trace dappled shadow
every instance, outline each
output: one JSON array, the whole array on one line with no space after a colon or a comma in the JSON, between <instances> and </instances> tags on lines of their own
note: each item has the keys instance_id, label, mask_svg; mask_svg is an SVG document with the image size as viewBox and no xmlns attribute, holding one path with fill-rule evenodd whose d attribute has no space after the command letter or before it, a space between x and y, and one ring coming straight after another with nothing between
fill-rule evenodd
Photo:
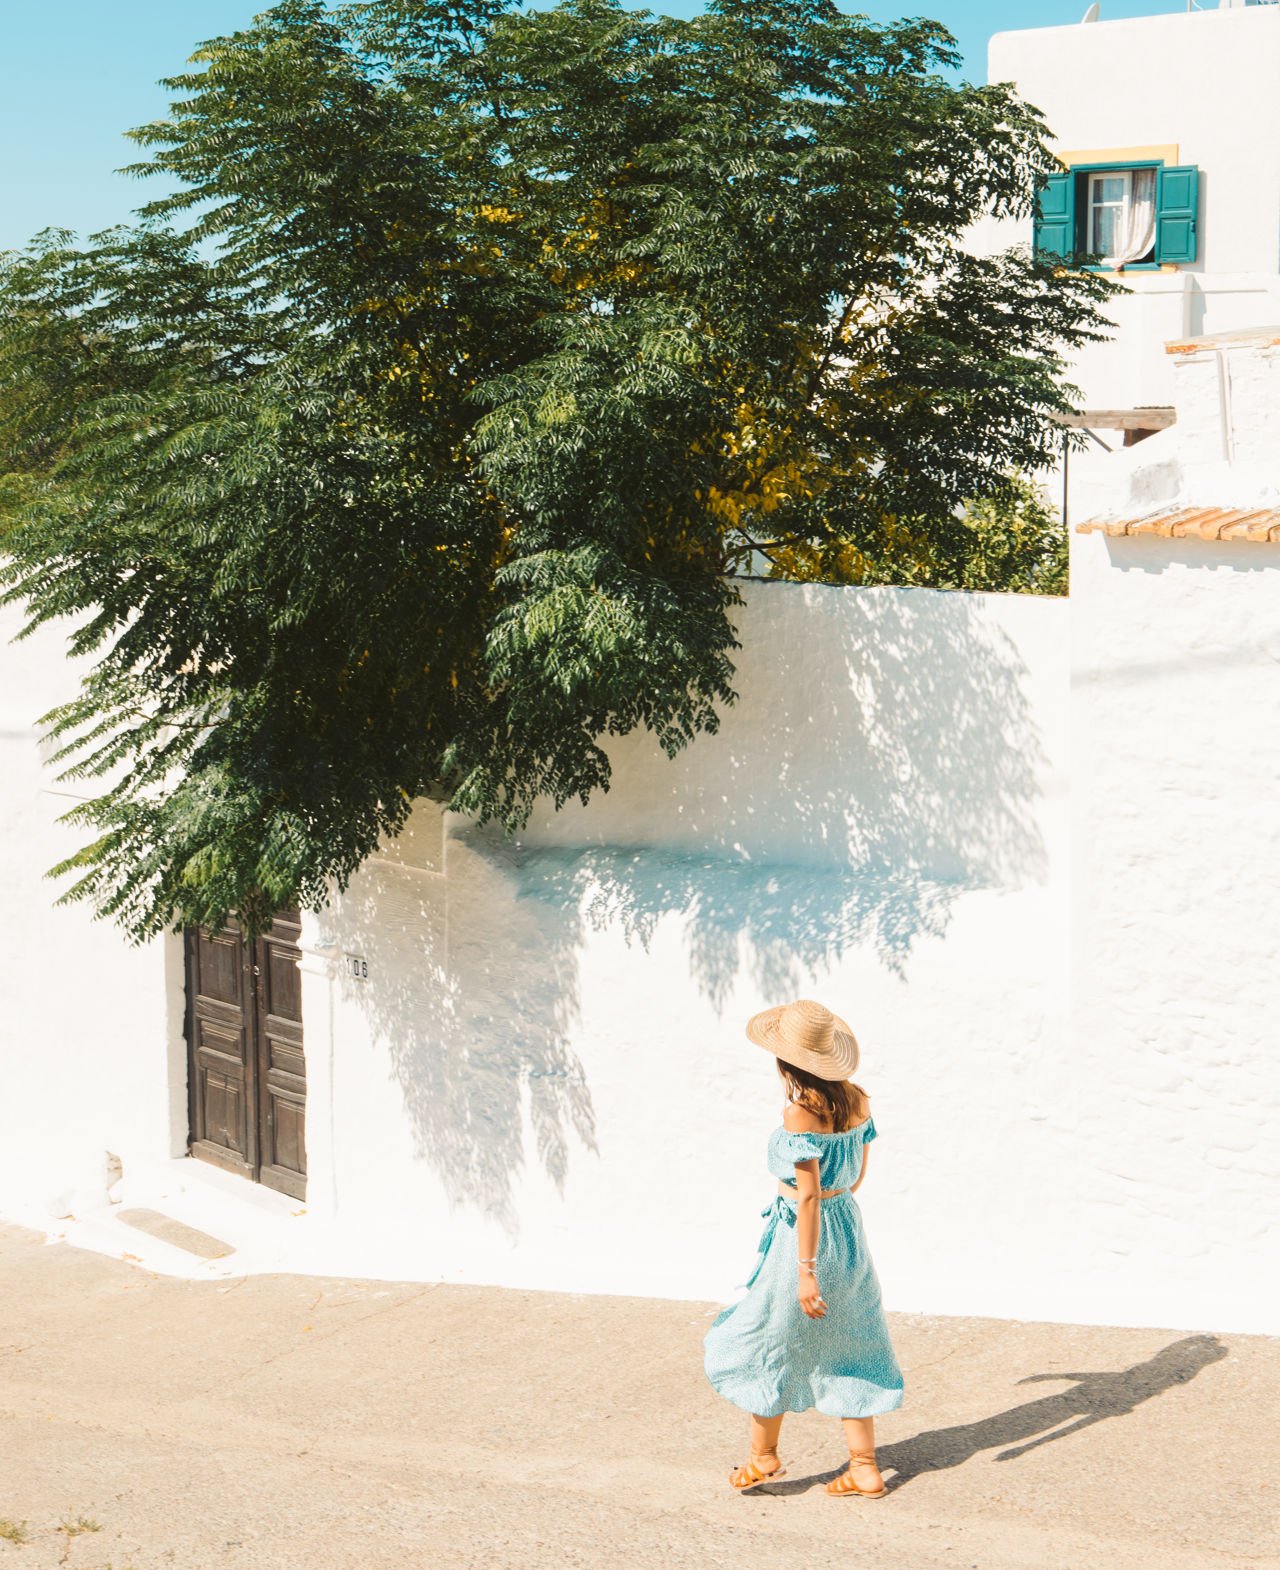
<instances>
[{"instance_id":1,"label":"dappled shadow","mask_svg":"<svg viewBox=\"0 0 1280 1570\"><path fill-rule=\"evenodd\" d=\"M739 700L717 735L700 738L674 763L660 757L648 737L630 737L610 748L615 784L599 803L542 820L526 838L523 855L540 854L542 873L528 875L549 905L578 903L596 928L619 924L629 940L647 946L664 915L684 917L690 971L718 1007L744 963L769 1002L793 991L820 966L865 943L899 975L919 939L944 935L957 897L969 891L1042 882L1048 856L1036 818L1046 758L1030 703L1026 663L992 611L990 596L907 590L847 591L768 584L742 613Z\"/></svg>"},{"instance_id":2,"label":"dappled shadow","mask_svg":"<svg viewBox=\"0 0 1280 1570\"><path fill-rule=\"evenodd\" d=\"M579 1020L580 954L596 929L620 931L641 970L652 963L654 999L687 981L647 954L660 922L679 923L688 977L720 1012L744 969L764 1006L797 993L820 968L863 945L900 975L919 940L945 934L957 898L971 890L1016 887L1045 878L1047 857L1037 820L1045 761L1029 696L1029 673L987 596L908 590L853 591L771 584L751 586L741 615L740 702L726 713L720 733L701 737L672 762L646 734L611 741L614 787L589 805L541 815L518 840L453 824L446 875L367 862L334 913L344 949L376 951L379 960L355 1000L388 1053L409 1114L417 1153L438 1174L452 1202L476 1207L516 1235L518 1186L532 1159L563 1186L574 1142L596 1150L592 1096L571 1041ZM641 1011L621 1028L640 1046L653 1026Z\"/></svg>"},{"instance_id":3,"label":"dappled shadow","mask_svg":"<svg viewBox=\"0 0 1280 1570\"><path fill-rule=\"evenodd\" d=\"M722 1007L745 963L760 995L776 1002L798 991L813 972L864 941L873 945L888 966L900 972L913 945L922 935L942 936L961 885L931 881L894 868L865 866L854 872L808 866L728 861L724 858L684 856L656 848L605 848L574 852L549 849L523 853L526 892L550 909L580 908L583 920L599 931L618 926L629 942L647 950L662 918L675 914L683 920L689 972L718 1009Z\"/></svg>"},{"instance_id":4,"label":"dappled shadow","mask_svg":"<svg viewBox=\"0 0 1280 1570\"><path fill-rule=\"evenodd\" d=\"M1018 1383L1071 1381L1072 1388L969 1423L927 1431L908 1439L879 1447L881 1469L897 1474L891 1486L900 1487L922 1473L959 1466L984 1451L996 1449L995 1461L1007 1461L1106 1420L1132 1412L1136 1406L1190 1379L1227 1355L1227 1348L1213 1335L1196 1335L1174 1342L1146 1361L1118 1371L1043 1373L1029 1376Z\"/></svg>"},{"instance_id":5,"label":"dappled shadow","mask_svg":"<svg viewBox=\"0 0 1280 1570\"><path fill-rule=\"evenodd\" d=\"M379 956L356 996L374 1039L385 1046L408 1113L417 1155L436 1172L453 1204L467 1204L498 1223L513 1238L519 1233L516 1194L531 1155L561 1190L568 1173L571 1133L589 1150L595 1150L595 1118L582 1067L568 1040L577 1012L577 916L571 908L532 911L520 901L512 847L490 834L452 879L368 862L338 905L343 946ZM450 848L455 859L466 856L467 846Z\"/></svg>"}]
</instances>

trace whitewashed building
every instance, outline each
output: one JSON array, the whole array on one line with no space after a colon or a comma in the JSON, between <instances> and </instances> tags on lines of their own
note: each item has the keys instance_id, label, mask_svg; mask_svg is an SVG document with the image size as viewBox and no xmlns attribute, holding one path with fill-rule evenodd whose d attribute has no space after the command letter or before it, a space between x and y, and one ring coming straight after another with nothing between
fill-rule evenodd
<instances>
[{"instance_id":1,"label":"whitewashed building","mask_svg":"<svg viewBox=\"0 0 1280 1570\"><path fill-rule=\"evenodd\" d=\"M1076 24L1001 32L989 42L988 80L1011 83L1044 113L1062 169L1043 194L1036 223L989 223L980 231L979 246L992 250L1034 238L1044 249L1067 256L1093 254L1124 289L1108 308L1117 329L1111 343L1089 347L1077 361L1075 377L1088 409L1122 409L1172 403L1172 384L1165 342L1280 322L1280 15L1275 4L1229 4L1211 9L1172 9L1169 14L1109 21L1104 0Z\"/></svg>"},{"instance_id":2,"label":"whitewashed building","mask_svg":"<svg viewBox=\"0 0 1280 1570\"><path fill-rule=\"evenodd\" d=\"M1276 955L1280 945L1280 500L1272 478L1280 421L1280 332L1178 341L1167 358L1178 423L1111 459L1109 489L1074 540L1072 599L744 583L737 707L674 763L640 735L614 743L615 788L589 806L541 816L513 843L421 803L405 836L368 862L345 894L246 953L233 933L130 946L79 908L55 908L43 872L75 843L55 819L70 800L40 759L33 723L72 683L60 636L52 630L0 652L0 939L0 1212L63 1239L197 1276L282 1268L725 1300L747 1273L772 1185L762 1161L781 1098L770 1060L741 1033L751 1011L799 994L825 998L855 1025L880 1133L864 1205L889 1307L913 1311L1280 1332L1275 1230L1280 1220Z\"/></svg>"}]
</instances>

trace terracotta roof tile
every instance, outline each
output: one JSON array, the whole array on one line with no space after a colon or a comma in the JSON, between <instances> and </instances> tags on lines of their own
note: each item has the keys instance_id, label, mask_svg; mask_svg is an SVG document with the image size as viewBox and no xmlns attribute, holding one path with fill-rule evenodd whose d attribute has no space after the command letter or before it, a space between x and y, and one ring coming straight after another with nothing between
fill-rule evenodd
<instances>
[{"instance_id":1,"label":"terracotta roof tile","mask_svg":"<svg viewBox=\"0 0 1280 1570\"><path fill-rule=\"evenodd\" d=\"M1178 538L1195 537L1211 541L1280 542L1280 505L1253 508L1191 507L1179 504L1155 509L1140 515L1126 518L1103 517L1089 520L1076 526L1079 533L1099 532L1112 536L1153 535Z\"/></svg>"}]
</instances>

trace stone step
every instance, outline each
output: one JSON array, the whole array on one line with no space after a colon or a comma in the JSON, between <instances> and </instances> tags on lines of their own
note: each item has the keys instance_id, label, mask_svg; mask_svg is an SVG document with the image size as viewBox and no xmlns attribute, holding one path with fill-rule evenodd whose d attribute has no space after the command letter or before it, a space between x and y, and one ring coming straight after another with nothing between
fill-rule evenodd
<instances>
[{"instance_id":1,"label":"stone step","mask_svg":"<svg viewBox=\"0 0 1280 1570\"><path fill-rule=\"evenodd\" d=\"M234 1246L197 1229L154 1210L143 1208L133 1208L116 1212L117 1219L140 1231L204 1259L224 1258L236 1252Z\"/></svg>"}]
</instances>

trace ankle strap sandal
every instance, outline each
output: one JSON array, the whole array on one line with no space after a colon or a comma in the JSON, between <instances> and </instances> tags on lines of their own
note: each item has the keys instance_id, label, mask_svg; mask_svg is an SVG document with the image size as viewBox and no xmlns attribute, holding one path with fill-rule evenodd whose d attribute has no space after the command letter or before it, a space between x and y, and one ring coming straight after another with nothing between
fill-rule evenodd
<instances>
[{"instance_id":1,"label":"ankle strap sandal","mask_svg":"<svg viewBox=\"0 0 1280 1570\"><path fill-rule=\"evenodd\" d=\"M860 1466L869 1467L879 1473L874 1453L851 1453L849 1467L826 1485L826 1493L837 1497L854 1496L866 1499L876 1499L884 1497L888 1491L881 1477L879 1489L871 1490L860 1488L854 1479L854 1468Z\"/></svg>"},{"instance_id":2,"label":"ankle strap sandal","mask_svg":"<svg viewBox=\"0 0 1280 1570\"><path fill-rule=\"evenodd\" d=\"M786 1476L786 1468L780 1464L775 1470L767 1472L763 1471L755 1464L754 1458L749 1462L734 1469L729 1476L730 1485L740 1492L747 1491Z\"/></svg>"}]
</instances>

